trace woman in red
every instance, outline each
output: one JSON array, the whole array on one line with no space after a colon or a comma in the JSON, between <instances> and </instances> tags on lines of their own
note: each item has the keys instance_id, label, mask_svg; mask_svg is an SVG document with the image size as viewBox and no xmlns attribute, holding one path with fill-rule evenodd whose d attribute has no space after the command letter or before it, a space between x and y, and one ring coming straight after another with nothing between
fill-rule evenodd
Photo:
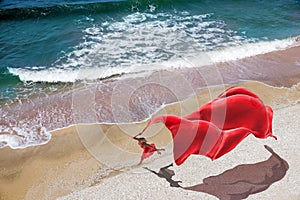
<instances>
[{"instance_id":1,"label":"woman in red","mask_svg":"<svg viewBox=\"0 0 300 200\"><path fill-rule=\"evenodd\" d=\"M157 123L164 123L171 133L173 140L173 154L176 165L181 165L191 154L206 156L214 160L224 155L232 150L245 138L251 134L258 138L265 138L270 137L277 138L272 133L272 126L273 112L272 108L264 104L262 100L257 95L245 88L239 87L231 87L216 98L200 107L198 110L184 117L168 115L155 117L150 120L142 132L142 133L151 125Z\"/></svg>"},{"instance_id":2,"label":"woman in red","mask_svg":"<svg viewBox=\"0 0 300 200\"><path fill-rule=\"evenodd\" d=\"M162 154L161 153L160 151L164 151L164 149L157 149L154 143L148 144L146 139L142 137L140 138L136 137L138 136L142 134L143 133L139 133L139 134L133 137L133 139L137 140L138 142L138 143L143 150L143 151L140 162L137 164L140 165L143 161L143 160L149 157L154 154L155 150L158 154Z\"/></svg>"}]
</instances>

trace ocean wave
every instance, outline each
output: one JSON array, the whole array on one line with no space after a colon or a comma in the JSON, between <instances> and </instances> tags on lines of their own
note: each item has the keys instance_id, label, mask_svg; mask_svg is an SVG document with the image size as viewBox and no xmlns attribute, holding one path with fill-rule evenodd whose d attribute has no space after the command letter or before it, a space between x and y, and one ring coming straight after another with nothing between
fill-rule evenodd
<instances>
[{"instance_id":1,"label":"ocean wave","mask_svg":"<svg viewBox=\"0 0 300 200\"><path fill-rule=\"evenodd\" d=\"M7 85L13 85L18 83L21 82L17 74L16 76L14 73L10 73L8 68L6 67L0 67L0 90L3 87L7 87Z\"/></svg>"},{"instance_id":2,"label":"ocean wave","mask_svg":"<svg viewBox=\"0 0 300 200\"><path fill-rule=\"evenodd\" d=\"M107 19L99 21L92 21L90 25L82 30L82 38L80 42L66 53L62 53L61 56L48 66L8 67L9 73L24 82L40 82L51 83L68 82L73 83L77 81L86 80L90 81L115 77L122 77L122 75L138 75L144 73L167 69L194 67L199 67L202 65L240 59L287 48L295 43L296 38L290 38L281 40L265 41L259 41L253 38L249 38L244 35L230 29L226 23L222 20L216 19L213 13L192 14L187 11L165 12L156 11L157 5L152 5L151 9L145 12L135 11L116 19ZM204 63L198 60L205 55L206 58Z\"/></svg>"},{"instance_id":3,"label":"ocean wave","mask_svg":"<svg viewBox=\"0 0 300 200\"><path fill-rule=\"evenodd\" d=\"M41 66L13 67L9 68L10 73L18 76L22 81L45 82L74 82L78 80L88 80L103 79L115 75L132 73L136 73L174 67L175 66L168 66L168 61L174 62L174 58L192 54L196 52L203 52L217 48L241 44L246 39L242 36L240 36L234 31L228 29L226 23L221 20L212 19L212 13L193 15L186 11L173 13L167 13L153 12L155 8L153 6L152 11L146 12L136 12L126 15L120 19L104 21L97 23L83 30L83 35L82 42L75 46L71 52L66 53L49 66Z\"/></svg>"},{"instance_id":4,"label":"ocean wave","mask_svg":"<svg viewBox=\"0 0 300 200\"><path fill-rule=\"evenodd\" d=\"M291 37L286 39L269 41L262 41L254 43L247 43L239 46L227 47L227 48L215 51L208 52L209 57L215 62L213 63L223 62L241 59L262 54L269 53L274 51L283 50L297 45L296 41L297 37Z\"/></svg>"},{"instance_id":5,"label":"ocean wave","mask_svg":"<svg viewBox=\"0 0 300 200\"><path fill-rule=\"evenodd\" d=\"M52 83L65 82L69 82L73 83L77 81L84 80L89 80L106 79L110 77L115 76L121 75L125 73L129 73L134 70L127 69L125 70L122 68L112 68L106 67L108 68L99 68L73 69L75 70L69 69L64 69L50 68L42 70L34 71L26 69L20 68L9 68L9 72L17 76L24 82L45 82Z\"/></svg>"},{"instance_id":6,"label":"ocean wave","mask_svg":"<svg viewBox=\"0 0 300 200\"><path fill-rule=\"evenodd\" d=\"M139 73L149 73L160 70L168 70L192 67L200 67L204 65L215 64L221 62L225 62L258 55L289 48L296 44L295 42L295 38L289 38L283 40L265 41L254 43L248 43L236 46L223 48L223 49L213 51L193 53L183 56L175 56L168 60L157 63L153 62L148 64L133 64L125 67L121 65L113 67L108 66L104 67L89 67L73 69L69 67L63 68L51 68L41 67L41 70L35 70L23 68L8 68L9 72L15 76L18 76L20 80L25 82L29 81L36 82L47 82L51 83L60 82L74 82L82 80L95 80L120 77L125 74L130 75L138 76ZM35 68L39 69L39 67Z\"/></svg>"}]
</instances>

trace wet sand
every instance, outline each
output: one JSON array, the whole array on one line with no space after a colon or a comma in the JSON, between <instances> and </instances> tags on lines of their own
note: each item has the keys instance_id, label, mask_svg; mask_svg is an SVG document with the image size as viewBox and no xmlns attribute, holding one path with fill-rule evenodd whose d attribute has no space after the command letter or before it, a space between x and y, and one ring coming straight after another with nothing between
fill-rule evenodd
<instances>
[{"instance_id":1,"label":"wet sand","mask_svg":"<svg viewBox=\"0 0 300 200\"><path fill-rule=\"evenodd\" d=\"M84 190L67 198L71 199L78 198L88 199L102 197L109 199L121 198L132 193L132 198L143 197L156 197L161 200L170 195L176 197L180 196L193 199L204 197L208 194L192 191L182 191L172 188L166 183L147 172L142 168L135 165L139 160L141 151L136 143L130 137L139 132L145 126L145 122L137 124L110 125L106 124L98 125L82 125L54 131L51 141L45 145L13 150L7 147L0 150L0 193L2 199L53 199L77 191ZM256 93L267 105L271 105L275 111L274 126L274 133L278 138L278 142L270 138L265 140L249 137L231 153L213 162L201 156L193 156L183 165L175 168L178 179L182 180L185 186L189 186L200 181L207 176L217 174L230 168L245 163L255 163L266 159L270 155L263 150L264 143L270 145L281 156L287 161L290 167L282 183L271 190L263 192L274 197L277 188L287 188L290 193L286 193L289 197L293 198L300 194L296 192L295 183L300 180L298 175L300 159L296 156L299 152L299 137L295 137L299 129L299 123L296 123L299 110L300 89L298 84L291 88L276 88L257 82L245 82L237 85L246 87ZM145 161L144 165L156 170L172 161L172 147L170 135L166 129L161 126L157 126L146 132L147 139L168 150L161 156L156 155ZM222 92L224 87L216 87L204 90L198 94L196 98L191 98L185 101L167 106L157 113L167 113L179 115L185 115L200 105L210 100L211 96ZM116 192L112 192L110 186L115 185ZM207 172L196 172L200 165L202 170ZM277 191L278 197L283 197L282 192ZM146 183L151 181L151 187ZM195 181L195 176L199 179Z\"/></svg>"}]
</instances>

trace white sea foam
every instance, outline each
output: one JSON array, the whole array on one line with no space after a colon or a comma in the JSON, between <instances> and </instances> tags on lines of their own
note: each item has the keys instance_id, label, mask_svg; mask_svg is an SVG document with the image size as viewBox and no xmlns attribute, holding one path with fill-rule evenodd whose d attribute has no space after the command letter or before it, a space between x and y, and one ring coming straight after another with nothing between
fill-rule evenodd
<instances>
[{"instance_id":1,"label":"white sea foam","mask_svg":"<svg viewBox=\"0 0 300 200\"><path fill-rule=\"evenodd\" d=\"M233 31L228 29L223 21L211 19L212 14L195 15L191 15L187 12L173 14L167 13L143 13L137 12L116 20L106 21L92 26L83 30L84 37L82 42L74 47L72 51L59 58L50 66L30 66L23 68L9 68L10 72L19 76L22 81L47 82L74 82L75 80L104 78L116 74L141 72L147 70L157 70L158 63L166 62L170 61L174 63L173 58L177 56L183 56L200 52L212 50L217 48L241 44L246 39ZM163 64L165 67L169 64Z\"/></svg>"},{"instance_id":2,"label":"white sea foam","mask_svg":"<svg viewBox=\"0 0 300 200\"><path fill-rule=\"evenodd\" d=\"M21 81L25 82L29 81L38 82L74 82L77 78L78 71L74 70L62 69L56 69L56 68L40 70L30 70L22 68L8 68L9 72L19 77Z\"/></svg>"},{"instance_id":3,"label":"white sea foam","mask_svg":"<svg viewBox=\"0 0 300 200\"><path fill-rule=\"evenodd\" d=\"M210 57L212 61L216 63L220 62L224 62L234 60L240 59L253 56L272 52L274 51L283 50L292 46L295 45L295 38L288 38L288 39L269 41L264 41L253 43L247 43L239 46L227 47L227 48L215 51L207 52L208 56Z\"/></svg>"},{"instance_id":4,"label":"white sea foam","mask_svg":"<svg viewBox=\"0 0 300 200\"><path fill-rule=\"evenodd\" d=\"M38 132L35 127L27 128L26 130L17 127L13 127L8 129L7 129L0 134L0 148L2 148L6 146L8 146L13 149L26 148L26 147L39 145L46 144L51 138L51 134L43 127L40 128ZM10 134L12 133L19 133L17 134Z\"/></svg>"},{"instance_id":5,"label":"white sea foam","mask_svg":"<svg viewBox=\"0 0 300 200\"><path fill-rule=\"evenodd\" d=\"M248 43L232 47L228 47L218 50L206 52L196 52L188 54L184 56L173 56L170 60L158 62L153 61L153 63L137 64L132 63L132 65L124 66L123 65L112 67L108 66L98 67L87 66L85 62L77 62L76 66L81 64L86 67L82 67L73 69L69 66L65 68L58 68L52 67L47 69L46 67L34 67L40 70L32 70L17 68L9 68L9 72L18 76L22 81L45 82L74 82L78 80L94 80L109 77L113 75L124 74L136 74L144 72L148 72L166 69L170 69L200 66L202 65L211 64L207 61L211 61L213 63L224 62L230 61L267 53L292 47L295 43L294 37L289 39L269 41L265 41L254 43ZM205 55L207 58L206 62L202 63L195 63L192 58L198 58Z\"/></svg>"}]
</instances>

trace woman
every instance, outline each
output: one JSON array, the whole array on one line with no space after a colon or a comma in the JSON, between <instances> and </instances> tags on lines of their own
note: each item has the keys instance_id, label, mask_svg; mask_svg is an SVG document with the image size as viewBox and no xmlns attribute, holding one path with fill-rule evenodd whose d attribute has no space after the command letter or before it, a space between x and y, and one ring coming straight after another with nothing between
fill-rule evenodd
<instances>
[{"instance_id":1,"label":"woman","mask_svg":"<svg viewBox=\"0 0 300 200\"><path fill-rule=\"evenodd\" d=\"M143 160L149 157L155 153L153 152L158 152L156 153L160 154L162 153L159 151L164 151L164 149L157 149L154 143L150 144L148 144L146 139L142 137L140 138L136 137L138 136L142 134L143 133L139 133L139 134L133 137L133 139L137 140L138 142L138 143L143 150L143 151L140 162L137 164L140 165L143 161Z\"/></svg>"}]
</instances>

